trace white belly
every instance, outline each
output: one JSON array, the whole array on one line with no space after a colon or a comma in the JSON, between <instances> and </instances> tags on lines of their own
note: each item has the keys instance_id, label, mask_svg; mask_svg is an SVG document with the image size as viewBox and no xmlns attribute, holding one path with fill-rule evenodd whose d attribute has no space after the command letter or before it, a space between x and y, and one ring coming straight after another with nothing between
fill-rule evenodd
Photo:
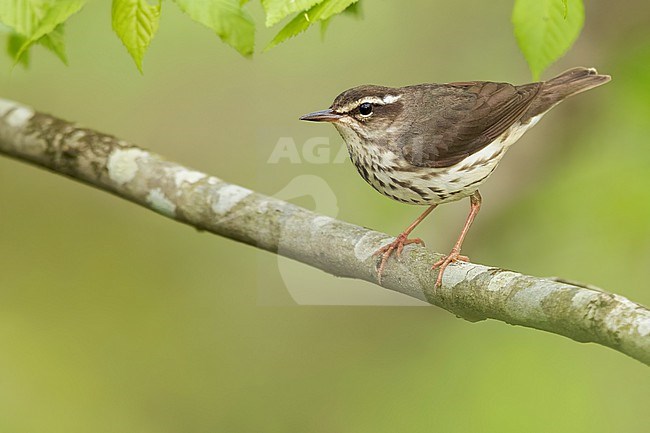
<instances>
[{"instance_id":1,"label":"white belly","mask_svg":"<svg viewBox=\"0 0 650 433\"><path fill-rule=\"evenodd\" d=\"M439 204L458 200L469 196L483 184L495 169L509 147L517 141L524 133L538 122L542 115L533 118L525 125L515 124L499 138L478 152L467 157L453 166L444 168L422 168L416 172L407 170L390 170L390 177L386 171L391 167L401 167L411 168L402 156L376 146L364 145L362 151L360 141L354 132L337 128L346 142L351 159L364 179L379 192L398 201L415 204L426 205ZM393 187L401 183L410 187ZM385 169L372 169L377 167Z\"/></svg>"}]
</instances>

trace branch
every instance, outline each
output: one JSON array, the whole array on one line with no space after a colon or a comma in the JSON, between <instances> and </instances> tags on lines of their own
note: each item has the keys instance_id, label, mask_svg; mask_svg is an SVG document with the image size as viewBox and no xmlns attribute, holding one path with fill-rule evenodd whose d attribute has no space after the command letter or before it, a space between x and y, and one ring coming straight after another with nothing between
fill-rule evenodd
<instances>
[{"instance_id":1,"label":"branch","mask_svg":"<svg viewBox=\"0 0 650 433\"><path fill-rule=\"evenodd\" d=\"M309 211L289 203L263 195L169 161L117 138L80 127L13 102L0 99L0 153L59 173L107 191L188 225L294 259L338 276L362 279L376 284L376 261L372 255L375 250L392 240L389 236ZM389 260L381 286L441 307L469 321L477 321L489 318L555 333L582 342L595 342L619 351L650 365L650 310L623 297L594 288L564 281L538 278L496 268L469 263L450 266L445 273L442 288L434 289L436 273L431 271L431 264L440 257L419 246L413 245L406 248L401 261Z\"/></svg>"}]
</instances>

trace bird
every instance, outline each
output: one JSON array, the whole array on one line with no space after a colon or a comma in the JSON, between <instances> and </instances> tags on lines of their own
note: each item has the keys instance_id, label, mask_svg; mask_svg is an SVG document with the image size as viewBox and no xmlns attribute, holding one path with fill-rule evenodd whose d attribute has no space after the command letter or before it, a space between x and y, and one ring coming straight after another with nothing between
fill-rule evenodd
<instances>
[{"instance_id":1,"label":"bird","mask_svg":"<svg viewBox=\"0 0 650 433\"><path fill-rule=\"evenodd\" d=\"M574 67L549 80L518 85L502 82L478 81L419 84L396 88L374 85L363 85L346 90L337 96L329 109L314 112L301 116L300 120L332 123L344 140L352 162L363 179L380 193L399 202L429 207L391 242L377 250L373 256L378 256L377 277L380 284L386 263L394 253L399 259L406 244L425 244L420 238L409 238L410 234L437 206L469 197L470 210L460 234L450 253L433 264L431 269L438 269L435 287L441 287L444 272L451 263L470 260L461 254L462 244L483 202L478 189L492 174L508 149L547 112L568 97L605 84L612 77L600 74L594 68Z\"/></svg>"}]
</instances>

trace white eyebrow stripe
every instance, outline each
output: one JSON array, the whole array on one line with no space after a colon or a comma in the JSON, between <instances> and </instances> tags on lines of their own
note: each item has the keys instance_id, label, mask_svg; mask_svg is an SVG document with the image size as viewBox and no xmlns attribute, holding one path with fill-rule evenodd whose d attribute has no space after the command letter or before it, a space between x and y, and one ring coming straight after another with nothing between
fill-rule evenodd
<instances>
[{"instance_id":1,"label":"white eyebrow stripe","mask_svg":"<svg viewBox=\"0 0 650 433\"><path fill-rule=\"evenodd\" d=\"M389 95L391 94L384 96L383 101L386 104L390 104L395 102L399 100L402 96L403 95Z\"/></svg>"},{"instance_id":2,"label":"white eyebrow stripe","mask_svg":"<svg viewBox=\"0 0 650 433\"><path fill-rule=\"evenodd\" d=\"M400 99L402 95L392 95L388 94L382 98L375 96L370 96L364 97L358 100L345 105L339 109L340 112L347 113L351 111L360 105L364 103L370 103L378 105L385 105L393 103Z\"/></svg>"}]
</instances>

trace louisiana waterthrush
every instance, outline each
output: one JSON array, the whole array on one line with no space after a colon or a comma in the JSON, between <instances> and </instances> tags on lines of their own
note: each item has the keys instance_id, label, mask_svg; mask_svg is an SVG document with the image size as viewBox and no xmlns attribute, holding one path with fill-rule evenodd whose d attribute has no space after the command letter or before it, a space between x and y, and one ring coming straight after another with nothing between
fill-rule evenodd
<instances>
[{"instance_id":1,"label":"louisiana waterthrush","mask_svg":"<svg viewBox=\"0 0 650 433\"><path fill-rule=\"evenodd\" d=\"M595 69L578 67L569 70L546 82L538 82L517 86L506 83L477 81L442 84L423 84L397 88L369 85L352 88L338 95L329 109L304 115L301 120L332 123L345 141L352 161L363 178L379 192L397 201L418 205L429 205L428 209L391 243L379 249L375 254L382 256L377 270L380 283L385 264L394 251L399 258L404 246L411 243L423 244L421 239L407 237L437 205L469 197L471 203L470 212L458 240L449 254L434 264L433 268L439 268L436 286L441 284L444 271L449 264L458 260L467 261L467 257L460 255L462 243L481 205L481 198L478 188L493 172L509 147L515 142L547 112L565 98L609 82L610 76L598 74Z\"/></svg>"}]
</instances>

